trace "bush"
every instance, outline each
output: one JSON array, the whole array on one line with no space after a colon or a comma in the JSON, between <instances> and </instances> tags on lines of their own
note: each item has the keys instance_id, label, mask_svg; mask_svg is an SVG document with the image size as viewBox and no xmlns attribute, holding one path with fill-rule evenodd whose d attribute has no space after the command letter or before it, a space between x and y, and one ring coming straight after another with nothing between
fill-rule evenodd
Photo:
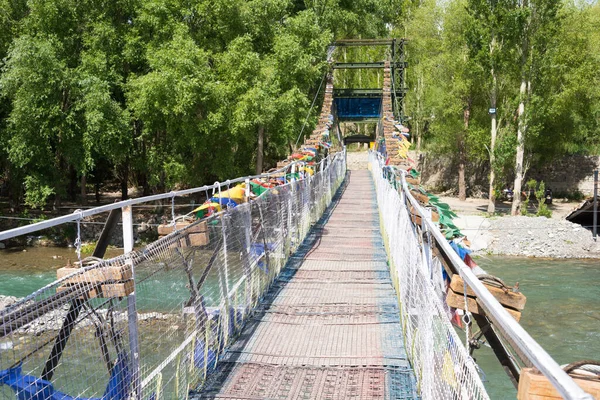
<instances>
[{"instance_id":1,"label":"bush","mask_svg":"<svg viewBox=\"0 0 600 400\"><path fill-rule=\"evenodd\" d=\"M537 196L537 192L535 192L536 184L537 186L537 181L533 179L528 180L525 186L526 186L525 195L526 197L524 201L522 201L521 211L521 215L526 216L528 215L528 208L532 191L534 191L536 196Z\"/></svg>"},{"instance_id":2,"label":"bush","mask_svg":"<svg viewBox=\"0 0 600 400\"><path fill-rule=\"evenodd\" d=\"M568 199L566 200L580 202L586 198L586 197L582 192L578 190L573 190L575 191L560 191L554 192L554 198L560 199L561 198Z\"/></svg>"},{"instance_id":3,"label":"bush","mask_svg":"<svg viewBox=\"0 0 600 400\"><path fill-rule=\"evenodd\" d=\"M548 209L547 205L542 203L542 204L538 209L536 215L538 216L542 216L547 218L551 218L552 214L552 210Z\"/></svg>"},{"instance_id":4,"label":"bush","mask_svg":"<svg viewBox=\"0 0 600 400\"><path fill-rule=\"evenodd\" d=\"M533 181L531 187L534 191L537 201L537 205L536 216L542 216L548 218L552 217L552 211L548 209L548 207L545 203L545 190L546 192L545 184L542 180L537 186L537 190L535 187L535 180L530 180L528 184Z\"/></svg>"}]
</instances>

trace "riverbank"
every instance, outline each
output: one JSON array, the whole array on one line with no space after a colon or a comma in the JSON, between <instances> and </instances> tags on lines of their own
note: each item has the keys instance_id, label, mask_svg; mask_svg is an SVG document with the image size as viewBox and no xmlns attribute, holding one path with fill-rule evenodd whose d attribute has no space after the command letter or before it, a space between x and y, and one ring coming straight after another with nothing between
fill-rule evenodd
<instances>
[{"instance_id":1,"label":"riverbank","mask_svg":"<svg viewBox=\"0 0 600 400\"><path fill-rule=\"evenodd\" d=\"M600 241L594 241L591 231L568 221L563 218L578 204L563 202L552 205L552 218L529 216L512 216L508 215L510 204L497 202L500 213L495 216L490 216L485 213L487 206L487 200L479 199L469 199L463 202L454 197L441 197L442 201L448 203L458 216L454 222L469 239L472 245L472 250L478 255L501 255L546 258L600 258Z\"/></svg>"}]
</instances>

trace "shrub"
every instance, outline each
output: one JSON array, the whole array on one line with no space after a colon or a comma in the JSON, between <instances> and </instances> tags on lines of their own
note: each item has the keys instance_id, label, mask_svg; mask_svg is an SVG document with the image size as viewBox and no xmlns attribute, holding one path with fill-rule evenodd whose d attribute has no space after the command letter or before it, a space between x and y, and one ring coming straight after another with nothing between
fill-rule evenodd
<instances>
[{"instance_id":1,"label":"shrub","mask_svg":"<svg viewBox=\"0 0 600 400\"><path fill-rule=\"evenodd\" d=\"M545 203L545 183L541 180L538 186L535 190L535 194L537 201L537 205L536 216L542 216L548 218L552 217L552 211L548 209L548 207Z\"/></svg>"}]
</instances>

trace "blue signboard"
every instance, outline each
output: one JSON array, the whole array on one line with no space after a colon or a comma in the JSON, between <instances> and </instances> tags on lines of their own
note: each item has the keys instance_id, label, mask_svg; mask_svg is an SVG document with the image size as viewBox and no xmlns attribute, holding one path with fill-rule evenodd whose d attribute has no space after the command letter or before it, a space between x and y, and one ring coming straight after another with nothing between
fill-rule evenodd
<instances>
[{"instance_id":1,"label":"blue signboard","mask_svg":"<svg viewBox=\"0 0 600 400\"><path fill-rule=\"evenodd\" d=\"M345 120L371 118L379 118L381 110L381 98L346 98L343 97L339 98L335 98L334 100L337 112L337 117L341 120Z\"/></svg>"}]
</instances>

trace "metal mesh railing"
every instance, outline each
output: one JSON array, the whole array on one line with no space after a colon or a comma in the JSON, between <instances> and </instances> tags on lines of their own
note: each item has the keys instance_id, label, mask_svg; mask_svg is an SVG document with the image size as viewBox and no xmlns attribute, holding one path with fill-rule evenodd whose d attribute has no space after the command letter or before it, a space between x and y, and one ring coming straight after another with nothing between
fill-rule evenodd
<instances>
[{"instance_id":1,"label":"metal mesh railing","mask_svg":"<svg viewBox=\"0 0 600 400\"><path fill-rule=\"evenodd\" d=\"M490 343L503 358L503 364L517 380L522 366L535 366L565 399L593 399L591 395L585 393L570 376L565 373L556 362L519 324L480 281L476 275L451 246L432 218L431 211L422 207L412 195L402 171L395 167L387 166L379 154L372 152L369 158L375 179L384 235L390 260L392 275L398 294L402 320L408 354L417 376L420 393L423 399L488 399L487 394L479 377L476 364L470 356L468 348L471 344L470 325L468 319L464 319L466 335L464 346L450 322L451 312L446 303L447 284L442 275L442 270L448 267L462 278L465 286L464 293L473 292L477 303L472 303L465 297L466 314L471 315L468 304L476 304L478 314L474 316L480 326L480 331L491 330Z\"/></svg>"},{"instance_id":2,"label":"metal mesh railing","mask_svg":"<svg viewBox=\"0 0 600 400\"><path fill-rule=\"evenodd\" d=\"M384 176L383 163L373 151L370 158L382 221L382 233L386 244L392 277L398 296L407 352L417 378L418 389L422 399L489 399L475 365L450 322L447 307L439 290L442 283L442 268L438 261L430 263L431 259L424 249L422 236L419 236L412 222L405 198Z\"/></svg>"},{"instance_id":3,"label":"metal mesh railing","mask_svg":"<svg viewBox=\"0 0 600 400\"><path fill-rule=\"evenodd\" d=\"M0 399L24 398L39 399L98 398L109 400L134 398L147 399L188 398L190 393L200 388L208 375L215 369L220 355L236 336L288 259L304 239L313 224L320 218L345 176L345 155L342 151L317 165L315 173L268 190L255 199L193 223L158 240L143 248L109 260L99 260L84 268L74 268L71 273L0 311Z\"/></svg>"}]
</instances>

